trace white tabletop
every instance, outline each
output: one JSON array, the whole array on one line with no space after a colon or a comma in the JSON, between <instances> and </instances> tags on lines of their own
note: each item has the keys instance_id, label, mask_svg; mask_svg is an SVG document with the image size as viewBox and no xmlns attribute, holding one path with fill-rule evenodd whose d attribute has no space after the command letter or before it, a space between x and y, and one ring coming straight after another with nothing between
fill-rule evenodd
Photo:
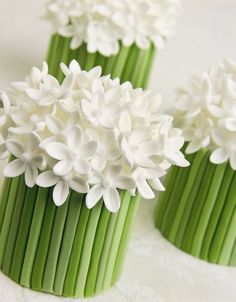
<instances>
[{"instance_id":1,"label":"white tabletop","mask_svg":"<svg viewBox=\"0 0 236 302\"><path fill-rule=\"evenodd\" d=\"M116 286L105 294L86 301L99 302L143 302L223 302L236 302L236 268L231 268L212 265L192 257L182 252L163 239L154 226L153 217L154 201L143 201L139 210L123 273L121 279ZM169 106L174 100L174 91L176 86L184 84L191 73L199 73L205 68L215 64L225 57L231 58L236 61L236 0L184 0L185 12L181 19L180 25L176 36L169 41L165 49L158 53L151 79L151 88L155 91L163 94L165 106ZM50 26L39 18L43 11L43 0L0 0L0 88L7 88L10 81L22 79L32 65L40 65L45 55L50 34ZM18 286L0 273L0 302L58 302L78 301L73 299L65 299L38 293Z\"/></svg>"}]
</instances>

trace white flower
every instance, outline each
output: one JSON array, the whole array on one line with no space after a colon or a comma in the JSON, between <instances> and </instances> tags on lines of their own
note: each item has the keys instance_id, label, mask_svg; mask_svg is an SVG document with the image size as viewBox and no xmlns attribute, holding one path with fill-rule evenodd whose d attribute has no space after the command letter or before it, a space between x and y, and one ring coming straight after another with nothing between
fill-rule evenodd
<instances>
[{"instance_id":1,"label":"white flower","mask_svg":"<svg viewBox=\"0 0 236 302\"><path fill-rule=\"evenodd\" d=\"M87 193L89 189L88 183L81 177L75 176L71 175L73 174L68 174L64 176L60 176L56 175L53 171L49 170L42 173L37 177L36 182L40 187L42 187L46 188L54 186L53 193L53 199L56 205L59 206L63 204L69 196L70 188L79 193Z\"/></svg>"},{"instance_id":2,"label":"white flower","mask_svg":"<svg viewBox=\"0 0 236 302\"><path fill-rule=\"evenodd\" d=\"M16 140L10 139L6 141L6 146L9 152L16 158L7 165L4 170L4 175L7 177L15 177L25 173L25 182L28 187L34 187L36 179L38 175L38 169L43 171L46 167L46 163L44 155L39 153L39 147L40 139L37 134L33 133L26 138L26 140L24 143Z\"/></svg>"},{"instance_id":3,"label":"white flower","mask_svg":"<svg viewBox=\"0 0 236 302\"><path fill-rule=\"evenodd\" d=\"M25 90L29 97L30 97L37 102L38 105L43 106L47 106L52 105L58 102L66 101L69 96L70 88L73 86L74 82L74 76L72 72L68 77L65 78L62 84L63 85L60 85L57 79L50 75L45 76L39 88L40 89L29 88Z\"/></svg>"},{"instance_id":4,"label":"white flower","mask_svg":"<svg viewBox=\"0 0 236 302\"><path fill-rule=\"evenodd\" d=\"M121 40L124 46L129 46L135 43L142 49L148 48L152 42L159 48L163 47L166 40L175 32L176 24L176 20L181 11L181 4L179 0L137 0L133 1L127 0L112 1L108 0L103 0L99 1L95 0L47 0L46 17L52 24L54 31L65 37L71 37L71 48L76 50L84 41L87 45L88 51L92 53L98 51L105 56L109 56L117 54L119 50L119 43Z\"/></svg>"},{"instance_id":5,"label":"white flower","mask_svg":"<svg viewBox=\"0 0 236 302\"><path fill-rule=\"evenodd\" d=\"M69 173L73 169L75 173L82 175L89 174L91 168L88 159L94 156L96 152L97 148L97 144L95 141L91 141L85 142L84 140L83 133L80 127L76 125L69 130L67 134L66 140L66 144L59 142L50 142L44 145L45 150L50 156L59 162L53 167L53 171L56 175L63 176Z\"/></svg>"},{"instance_id":6,"label":"white flower","mask_svg":"<svg viewBox=\"0 0 236 302\"><path fill-rule=\"evenodd\" d=\"M120 206L120 197L117 189L131 190L135 188L135 184L134 180L130 177L125 175L120 175L122 167L120 166L110 166L102 173L96 173L91 177L90 182L93 186L88 193L86 197L86 204L89 209L95 206L102 196L106 206L108 210L114 213L117 212Z\"/></svg>"},{"instance_id":7,"label":"white flower","mask_svg":"<svg viewBox=\"0 0 236 302\"><path fill-rule=\"evenodd\" d=\"M230 61L224 61L215 68L204 72L202 76L192 78L187 89L179 89L177 95L175 119L176 125L182 129L185 140L189 143L186 150L187 154L196 152L200 149L205 148L212 150L210 161L216 164L220 164L228 160L235 171L236 169L236 146L235 142L236 134L236 64Z\"/></svg>"},{"instance_id":8,"label":"white flower","mask_svg":"<svg viewBox=\"0 0 236 302\"><path fill-rule=\"evenodd\" d=\"M120 190L128 190L131 195L140 194L145 198L154 198L154 190L164 190L160 180L172 164L182 166L188 164L180 150L184 142L181 130L172 127L172 118L167 115L160 114L159 106L161 101L160 96L153 96L148 92L133 88L130 83L120 84L119 79L112 80L109 76L101 77L101 68L94 68L88 72L82 71L77 61L72 61L69 66L61 65L65 78L62 84L47 73L48 69L44 63L43 71L33 68L30 75L23 82L13 85L8 97L2 93L1 121L4 131L0 138L0 156L2 160L8 155L14 158L7 166L4 171L5 176L15 177L24 173L26 185L30 187L36 184L42 187L53 187L53 199L56 205L62 205L67 199L71 190L81 193L87 193L86 203L89 208L93 207L102 197L107 208L112 212L116 212L120 206ZM234 119L225 119L224 124L232 130L234 126ZM101 11L106 15L106 8L100 7Z\"/></svg>"}]
</instances>

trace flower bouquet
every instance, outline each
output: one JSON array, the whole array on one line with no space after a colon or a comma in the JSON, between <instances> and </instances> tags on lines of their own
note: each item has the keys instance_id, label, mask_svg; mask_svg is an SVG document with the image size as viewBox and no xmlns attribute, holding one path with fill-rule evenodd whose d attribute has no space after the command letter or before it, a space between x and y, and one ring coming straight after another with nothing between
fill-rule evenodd
<instances>
[{"instance_id":1,"label":"flower bouquet","mask_svg":"<svg viewBox=\"0 0 236 302\"><path fill-rule=\"evenodd\" d=\"M133 88L130 82L120 84L119 79L112 80L109 76L101 76L101 67L96 67L87 72L82 70L76 61L72 61L68 67L62 63L61 69L65 77L62 83L48 73L48 66L44 62L42 71L34 67L23 82L12 83L12 89L7 93L1 92L2 107L0 114L2 141L0 148L1 159L10 157L10 161L4 170L5 180L0 202L0 268L7 275L21 285L37 290L63 296L77 297L92 296L112 286L119 277L129 236L140 198L154 198L153 189L163 190L160 179L172 164L183 166L188 164L180 150L184 143L181 130L172 127L172 116L159 114L160 96L153 96L147 91Z\"/></svg>"},{"instance_id":2,"label":"flower bouquet","mask_svg":"<svg viewBox=\"0 0 236 302\"><path fill-rule=\"evenodd\" d=\"M158 49L162 48L165 42L174 32L176 25L176 19L181 10L180 0L137 0L133 1L125 0L114 1L106 0L99 1L95 0L48 0L46 7L46 11L45 18L52 24L54 33L51 39L48 56L48 61L50 73L62 81L64 74L57 68L61 62L67 64L73 59L78 60L81 68L88 71L95 66L101 66L103 75L111 74L111 78L119 77L122 83L128 80L136 87L146 87L156 48Z\"/></svg>"},{"instance_id":3,"label":"flower bouquet","mask_svg":"<svg viewBox=\"0 0 236 302\"><path fill-rule=\"evenodd\" d=\"M179 89L177 96L175 119L175 124L181 128L186 141L184 152L191 165L187 168L172 168L166 180L166 193L160 195L157 206L155 219L157 226L166 238L180 248L194 256L217 264L236 266L236 138L236 64L228 61L219 64L217 68L204 72L202 76L192 78L187 89Z\"/></svg>"}]
</instances>

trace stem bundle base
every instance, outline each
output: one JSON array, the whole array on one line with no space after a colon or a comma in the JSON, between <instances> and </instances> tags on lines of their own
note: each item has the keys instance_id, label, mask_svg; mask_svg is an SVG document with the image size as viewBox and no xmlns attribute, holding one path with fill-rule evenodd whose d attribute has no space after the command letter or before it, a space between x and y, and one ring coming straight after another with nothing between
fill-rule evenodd
<instances>
[{"instance_id":1,"label":"stem bundle base","mask_svg":"<svg viewBox=\"0 0 236 302\"><path fill-rule=\"evenodd\" d=\"M212 263L231 266L236 266L236 173L233 171L228 162L220 165L215 165L210 162L210 152L205 150L201 150L192 155L187 155L187 159L190 161L191 165L186 168L172 167L167 176L166 181L166 192L160 193L157 204L155 214L155 222L157 227L166 238L175 245L186 252L192 255Z\"/></svg>"},{"instance_id":2,"label":"stem bundle base","mask_svg":"<svg viewBox=\"0 0 236 302\"><path fill-rule=\"evenodd\" d=\"M0 208L0 267L3 273L19 284L26 287L39 291L67 297L84 297L93 296L111 287L119 278L129 237L139 202L140 197L131 197L127 191L121 191L121 207L117 214L110 213L106 208L102 200L90 211L85 204L85 194L78 194L72 190L64 205L60 207L55 206L52 199L52 190L38 187L29 188L25 186L23 176L12 179L6 179L2 190Z\"/></svg>"}]
</instances>

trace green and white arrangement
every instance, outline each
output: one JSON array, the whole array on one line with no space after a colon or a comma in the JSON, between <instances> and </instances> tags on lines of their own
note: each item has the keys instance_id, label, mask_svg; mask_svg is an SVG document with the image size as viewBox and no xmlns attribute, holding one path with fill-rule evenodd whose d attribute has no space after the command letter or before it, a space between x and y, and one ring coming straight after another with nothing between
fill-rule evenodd
<instances>
[{"instance_id":1,"label":"green and white arrangement","mask_svg":"<svg viewBox=\"0 0 236 302\"><path fill-rule=\"evenodd\" d=\"M119 79L112 80L109 76L101 76L101 67L96 67L88 71L82 71L77 61L72 61L68 67L61 63L61 69L65 77L62 83L48 73L48 66L44 62L42 71L34 67L23 82L12 83L12 88L7 92L1 92L2 108L0 112L0 122L2 141L0 147L2 159L11 158L4 170L5 180L1 195L0 212L0 267L3 272L19 284L37 290L63 296L77 297L92 296L107 289L116 282L120 274L126 248L140 198L154 198L154 190L164 190L160 180L171 165L188 166L181 149L184 143L182 131L172 126L173 117L160 114L160 96L153 96L150 92L133 88L130 82L120 84Z\"/></svg>"},{"instance_id":2,"label":"green and white arrangement","mask_svg":"<svg viewBox=\"0 0 236 302\"><path fill-rule=\"evenodd\" d=\"M236 144L236 64L230 61L224 61L215 68L205 72L199 77L192 78L187 89L178 89L174 125L180 127L183 131L186 143L184 150L186 157L191 164L188 168L172 168L166 179L166 194L160 194L156 210L155 218L157 226L164 236L181 249L195 256L213 263L232 266L236 266Z\"/></svg>"},{"instance_id":3,"label":"green and white arrangement","mask_svg":"<svg viewBox=\"0 0 236 302\"><path fill-rule=\"evenodd\" d=\"M111 78L119 77L122 83L128 80L136 87L146 87L148 80L154 57L155 50L163 47L167 39L174 33L176 26L176 20L181 11L181 5L179 0L134 0L136 1L124 0L115 1L107 0L69 0L65 1L59 0L47 0L45 18L52 24L54 33L51 39L48 56L49 72L60 80L63 78L63 73L57 68L61 62L68 64L72 59L76 59L79 63L81 68L88 71L95 66L101 66L103 75L111 74Z\"/></svg>"}]
</instances>

